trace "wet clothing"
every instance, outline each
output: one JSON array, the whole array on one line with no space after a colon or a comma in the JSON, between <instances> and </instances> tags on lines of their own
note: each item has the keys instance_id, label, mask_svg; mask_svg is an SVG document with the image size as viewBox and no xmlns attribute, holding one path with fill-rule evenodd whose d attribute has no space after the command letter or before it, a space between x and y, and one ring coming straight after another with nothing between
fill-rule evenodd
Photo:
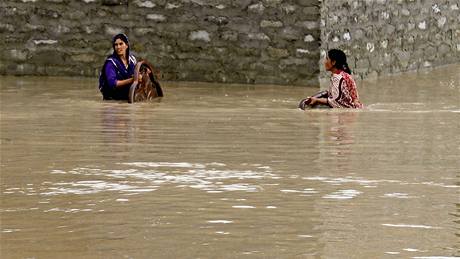
<instances>
[{"instance_id":1,"label":"wet clothing","mask_svg":"<svg viewBox=\"0 0 460 259\"><path fill-rule=\"evenodd\" d=\"M334 73L331 78L331 84L328 91L327 101L329 106L333 108L362 108L363 106L360 102L355 81L354 80L351 75L343 71L339 71L339 73Z\"/></svg>"},{"instance_id":2,"label":"wet clothing","mask_svg":"<svg viewBox=\"0 0 460 259\"><path fill-rule=\"evenodd\" d=\"M129 97L129 85L119 88L115 87L118 80L124 80L133 77L134 73L135 66L137 62L134 56L130 55L127 68L116 54L111 54L106 60L103 66L99 79L99 89L103 96L104 100L127 100Z\"/></svg>"}]
</instances>

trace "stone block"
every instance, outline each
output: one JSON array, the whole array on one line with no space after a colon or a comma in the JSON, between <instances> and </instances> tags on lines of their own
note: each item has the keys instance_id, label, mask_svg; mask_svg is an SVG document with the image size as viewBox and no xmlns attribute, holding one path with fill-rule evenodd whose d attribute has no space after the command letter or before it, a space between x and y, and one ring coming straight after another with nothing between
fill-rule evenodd
<instances>
[{"instance_id":1,"label":"stone block","mask_svg":"<svg viewBox=\"0 0 460 259\"><path fill-rule=\"evenodd\" d=\"M216 25L221 26L225 25L229 23L229 19L227 17L223 16L209 16L205 18L205 21L208 21Z\"/></svg>"},{"instance_id":2,"label":"stone block","mask_svg":"<svg viewBox=\"0 0 460 259\"><path fill-rule=\"evenodd\" d=\"M55 64L45 64L47 65L43 65L45 75L50 76L79 76L84 75L83 69L81 68L74 67L68 66L59 66Z\"/></svg>"},{"instance_id":3,"label":"stone block","mask_svg":"<svg viewBox=\"0 0 460 259\"><path fill-rule=\"evenodd\" d=\"M302 40L303 36L298 30L293 28L294 27L286 27L280 32L282 33L280 35L282 39L289 40Z\"/></svg>"},{"instance_id":4,"label":"stone block","mask_svg":"<svg viewBox=\"0 0 460 259\"><path fill-rule=\"evenodd\" d=\"M273 65L261 62L256 62L249 65L250 69L255 71L259 73L266 73L266 71L274 71L276 69L276 65Z\"/></svg>"},{"instance_id":5,"label":"stone block","mask_svg":"<svg viewBox=\"0 0 460 259\"><path fill-rule=\"evenodd\" d=\"M98 59L96 55L92 54L81 53L83 54L79 54L71 55L71 60L80 63L89 63L96 62Z\"/></svg>"},{"instance_id":6,"label":"stone block","mask_svg":"<svg viewBox=\"0 0 460 259\"><path fill-rule=\"evenodd\" d=\"M356 61L356 68L354 69L366 69L370 67L370 63L368 59L366 58L362 58Z\"/></svg>"},{"instance_id":7,"label":"stone block","mask_svg":"<svg viewBox=\"0 0 460 259\"><path fill-rule=\"evenodd\" d=\"M280 61L280 65L285 67L290 66L301 66L306 65L311 63L311 59L288 57L290 58L283 59ZM314 64L317 65L318 62L314 60Z\"/></svg>"},{"instance_id":8,"label":"stone block","mask_svg":"<svg viewBox=\"0 0 460 259\"><path fill-rule=\"evenodd\" d=\"M196 41L197 40L207 42L211 42L210 35L207 31L203 30L198 30L200 31L194 31L190 33L188 38L192 41Z\"/></svg>"},{"instance_id":9,"label":"stone block","mask_svg":"<svg viewBox=\"0 0 460 259\"><path fill-rule=\"evenodd\" d=\"M314 16L319 15L319 11L320 11L318 7L314 6L312 7L304 7L302 10L303 14L307 16Z\"/></svg>"},{"instance_id":10,"label":"stone block","mask_svg":"<svg viewBox=\"0 0 460 259\"><path fill-rule=\"evenodd\" d=\"M364 31L360 29L355 29L357 30L352 30L351 33L351 37L356 40L360 40L360 39L364 38L365 34L365 32Z\"/></svg>"},{"instance_id":11,"label":"stone block","mask_svg":"<svg viewBox=\"0 0 460 259\"><path fill-rule=\"evenodd\" d=\"M156 30L155 28L147 27L142 27L140 28L135 28L134 31L133 31L136 36L143 36L157 31Z\"/></svg>"},{"instance_id":12,"label":"stone block","mask_svg":"<svg viewBox=\"0 0 460 259\"><path fill-rule=\"evenodd\" d=\"M295 5L287 4L283 4L281 7L281 9L284 13L289 14L294 14L296 12L297 8Z\"/></svg>"},{"instance_id":13,"label":"stone block","mask_svg":"<svg viewBox=\"0 0 460 259\"><path fill-rule=\"evenodd\" d=\"M427 46L424 50L423 53L424 51L424 57L428 59L428 60L432 60L435 59L435 58L437 54L437 49L435 47L431 46Z\"/></svg>"},{"instance_id":14,"label":"stone block","mask_svg":"<svg viewBox=\"0 0 460 259\"><path fill-rule=\"evenodd\" d=\"M167 19L165 15L159 14L147 14L146 18L149 20L156 22L162 22L166 20Z\"/></svg>"},{"instance_id":15,"label":"stone block","mask_svg":"<svg viewBox=\"0 0 460 259\"><path fill-rule=\"evenodd\" d=\"M26 50L16 49L12 49L7 52L6 58L10 60L10 61L21 62L26 61L28 57L28 51Z\"/></svg>"},{"instance_id":16,"label":"stone block","mask_svg":"<svg viewBox=\"0 0 460 259\"><path fill-rule=\"evenodd\" d=\"M116 27L108 25L105 25L105 34L109 36L113 36L120 33L123 33L128 30L127 29L123 27Z\"/></svg>"},{"instance_id":17,"label":"stone block","mask_svg":"<svg viewBox=\"0 0 460 259\"><path fill-rule=\"evenodd\" d=\"M309 7L313 6L317 6L319 4L318 0L297 0L298 5L303 6Z\"/></svg>"},{"instance_id":18,"label":"stone block","mask_svg":"<svg viewBox=\"0 0 460 259\"><path fill-rule=\"evenodd\" d=\"M84 11L80 10L75 10L74 12L66 13L66 14L69 19L76 20L81 20L85 18L86 17L86 13Z\"/></svg>"},{"instance_id":19,"label":"stone block","mask_svg":"<svg viewBox=\"0 0 460 259\"><path fill-rule=\"evenodd\" d=\"M128 0L102 0L102 5L109 6L126 5L128 4Z\"/></svg>"},{"instance_id":20,"label":"stone block","mask_svg":"<svg viewBox=\"0 0 460 259\"><path fill-rule=\"evenodd\" d=\"M304 42L314 42L315 40L315 39L312 35L308 34L310 35L306 35L304 38Z\"/></svg>"},{"instance_id":21,"label":"stone block","mask_svg":"<svg viewBox=\"0 0 460 259\"><path fill-rule=\"evenodd\" d=\"M441 44L438 48L437 54L442 56L447 55L452 52L452 50L450 46L446 44Z\"/></svg>"},{"instance_id":22,"label":"stone block","mask_svg":"<svg viewBox=\"0 0 460 259\"><path fill-rule=\"evenodd\" d=\"M20 63L16 65L14 70L10 70L9 72L16 75L34 75L36 72L36 67L34 64L24 63Z\"/></svg>"},{"instance_id":23,"label":"stone block","mask_svg":"<svg viewBox=\"0 0 460 259\"><path fill-rule=\"evenodd\" d=\"M156 4L153 2L149 0L144 1L140 0L138 0L134 1L134 2L137 7L144 8L152 8L156 7Z\"/></svg>"},{"instance_id":24,"label":"stone block","mask_svg":"<svg viewBox=\"0 0 460 259\"><path fill-rule=\"evenodd\" d=\"M0 33L7 33L7 32L11 33L15 31L15 27L11 24L7 23L0 23Z\"/></svg>"},{"instance_id":25,"label":"stone block","mask_svg":"<svg viewBox=\"0 0 460 259\"><path fill-rule=\"evenodd\" d=\"M265 6L261 3L257 3L259 4L255 4L248 6L248 11L253 13L262 14L263 14L264 10L265 10Z\"/></svg>"},{"instance_id":26,"label":"stone block","mask_svg":"<svg viewBox=\"0 0 460 259\"><path fill-rule=\"evenodd\" d=\"M266 41L270 41L270 39L266 34L262 33L250 33L246 35L248 36L247 37L251 40Z\"/></svg>"},{"instance_id":27,"label":"stone block","mask_svg":"<svg viewBox=\"0 0 460 259\"><path fill-rule=\"evenodd\" d=\"M219 36L224 40L234 42L238 40L238 33L237 33L233 31L223 31L221 35Z\"/></svg>"},{"instance_id":28,"label":"stone block","mask_svg":"<svg viewBox=\"0 0 460 259\"><path fill-rule=\"evenodd\" d=\"M280 21L274 21L266 20L262 20L260 23L260 27L265 28L269 27L278 28L283 27L283 23Z\"/></svg>"},{"instance_id":29,"label":"stone block","mask_svg":"<svg viewBox=\"0 0 460 259\"><path fill-rule=\"evenodd\" d=\"M395 55L398 61L399 67L403 68L403 69L407 68L409 61L411 57L411 53L406 51L397 50L396 52L395 50ZM395 65L397 65L396 63Z\"/></svg>"},{"instance_id":30,"label":"stone block","mask_svg":"<svg viewBox=\"0 0 460 259\"><path fill-rule=\"evenodd\" d=\"M309 30L314 30L318 29L320 25L319 21L304 21L296 23L296 26L308 29Z\"/></svg>"},{"instance_id":31,"label":"stone block","mask_svg":"<svg viewBox=\"0 0 460 259\"><path fill-rule=\"evenodd\" d=\"M43 51L38 51L34 53L31 54L29 62L39 65L47 65L52 64L57 66L60 65L66 67L65 59L65 55L63 53L51 50L45 50Z\"/></svg>"},{"instance_id":32,"label":"stone block","mask_svg":"<svg viewBox=\"0 0 460 259\"><path fill-rule=\"evenodd\" d=\"M270 47L266 49L269 56L273 58L278 59L282 58L290 56L289 55L289 53L287 49L282 49Z\"/></svg>"},{"instance_id":33,"label":"stone block","mask_svg":"<svg viewBox=\"0 0 460 259\"><path fill-rule=\"evenodd\" d=\"M437 27L441 29L443 29L447 22L447 17L443 16L441 18L440 16L437 20Z\"/></svg>"},{"instance_id":34,"label":"stone block","mask_svg":"<svg viewBox=\"0 0 460 259\"><path fill-rule=\"evenodd\" d=\"M279 5L284 1L282 0L263 0L261 1L265 4L263 5L274 7Z\"/></svg>"}]
</instances>

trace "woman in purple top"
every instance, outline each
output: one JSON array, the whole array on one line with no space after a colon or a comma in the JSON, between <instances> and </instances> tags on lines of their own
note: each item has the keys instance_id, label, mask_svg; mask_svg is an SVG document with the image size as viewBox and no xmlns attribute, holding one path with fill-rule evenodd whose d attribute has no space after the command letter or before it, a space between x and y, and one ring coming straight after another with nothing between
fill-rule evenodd
<instances>
[{"instance_id":1,"label":"woman in purple top","mask_svg":"<svg viewBox=\"0 0 460 259\"><path fill-rule=\"evenodd\" d=\"M103 96L103 100L127 100L129 97L129 89L133 81L134 69L137 62L134 56L130 55L129 50L129 44L128 37L124 34L118 34L113 37L112 43L113 45L113 54L107 57L102 69L99 79L99 88Z\"/></svg>"}]
</instances>

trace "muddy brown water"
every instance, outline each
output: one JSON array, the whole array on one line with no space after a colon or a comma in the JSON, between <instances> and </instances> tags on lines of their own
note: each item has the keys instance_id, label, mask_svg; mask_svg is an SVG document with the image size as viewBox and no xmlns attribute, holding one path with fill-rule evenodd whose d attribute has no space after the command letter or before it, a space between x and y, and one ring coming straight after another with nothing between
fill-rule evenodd
<instances>
[{"instance_id":1,"label":"muddy brown water","mask_svg":"<svg viewBox=\"0 0 460 259\"><path fill-rule=\"evenodd\" d=\"M317 109L304 112L296 108L299 100L318 89L298 87L163 83L165 96L161 101L133 104L101 101L94 79L80 78L0 77L1 117L1 211L0 258L454 258L459 256L460 111L460 64L429 71L358 82L361 99L366 106L362 111Z\"/></svg>"}]
</instances>

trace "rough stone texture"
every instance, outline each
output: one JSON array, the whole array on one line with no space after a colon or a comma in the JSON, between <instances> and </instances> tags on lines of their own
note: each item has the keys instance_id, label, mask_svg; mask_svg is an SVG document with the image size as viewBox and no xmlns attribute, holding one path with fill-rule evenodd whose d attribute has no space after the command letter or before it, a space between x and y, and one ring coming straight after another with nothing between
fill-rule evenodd
<instances>
[{"instance_id":1,"label":"rough stone texture","mask_svg":"<svg viewBox=\"0 0 460 259\"><path fill-rule=\"evenodd\" d=\"M304 0L300 1L288 0L1 0L0 5L0 47L0 74L35 75L97 76L106 56L111 53L111 36L122 31L129 36L133 53L139 58L146 58L158 67L164 80L211 81L215 82L317 85L319 69L317 65L320 56L319 47L319 31L320 7L318 0ZM313 40L303 41L308 34Z\"/></svg>"},{"instance_id":2,"label":"rough stone texture","mask_svg":"<svg viewBox=\"0 0 460 259\"><path fill-rule=\"evenodd\" d=\"M319 76L326 77L322 63L326 49L341 48L349 55L349 64L357 76L363 78L460 62L460 3L456 0L1 0L0 5L0 74L31 75L78 75L96 77L106 56L111 53L111 36L122 31L129 36L132 50L138 58L147 58L160 69L164 80L211 81L215 82L317 85Z\"/></svg>"},{"instance_id":3,"label":"rough stone texture","mask_svg":"<svg viewBox=\"0 0 460 259\"><path fill-rule=\"evenodd\" d=\"M356 77L363 78L426 68L460 62L460 10L460 2L456 0L324 0L321 9L321 34L322 48L321 55L323 59L327 49L336 48L343 49L349 56L349 63ZM320 64L322 78L327 77L322 64Z\"/></svg>"}]
</instances>

